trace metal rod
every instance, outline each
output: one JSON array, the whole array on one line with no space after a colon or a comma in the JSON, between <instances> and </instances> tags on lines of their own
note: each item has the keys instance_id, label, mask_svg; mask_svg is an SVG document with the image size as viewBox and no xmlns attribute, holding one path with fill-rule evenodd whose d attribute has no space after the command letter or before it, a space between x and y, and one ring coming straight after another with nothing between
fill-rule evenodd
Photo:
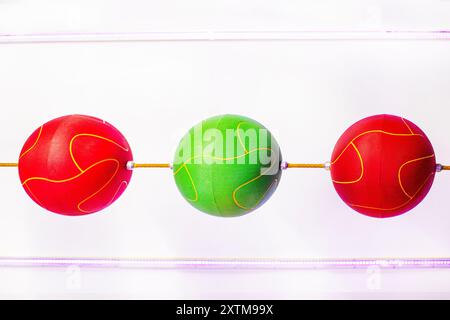
<instances>
[{"instance_id":1,"label":"metal rod","mask_svg":"<svg viewBox=\"0 0 450 320\"><path fill-rule=\"evenodd\" d=\"M171 168L171 165L166 163L162 164L161 162L160 164L154 163L134 163L133 168Z\"/></svg>"},{"instance_id":2,"label":"metal rod","mask_svg":"<svg viewBox=\"0 0 450 320\"><path fill-rule=\"evenodd\" d=\"M288 163L287 166L289 168L298 168L313 169L315 168L322 169L326 168L326 165L324 164L315 164L297 163Z\"/></svg>"},{"instance_id":3,"label":"metal rod","mask_svg":"<svg viewBox=\"0 0 450 320\"><path fill-rule=\"evenodd\" d=\"M0 167L18 167L18 164L16 163L0 163Z\"/></svg>"}]
</instances>

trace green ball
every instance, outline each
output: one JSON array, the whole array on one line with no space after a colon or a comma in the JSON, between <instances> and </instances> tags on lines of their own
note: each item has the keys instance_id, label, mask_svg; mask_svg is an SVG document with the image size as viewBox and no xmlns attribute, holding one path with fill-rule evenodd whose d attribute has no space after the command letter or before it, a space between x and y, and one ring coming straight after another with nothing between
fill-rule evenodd
<instances>
[{"instance_id":1,"label":"green ball","mask_svg":"<svg viewBox=\"0 0 450 320\"><path fill-rule=\"evenodd\" d=\"M194 207L208 214L221 217L235 217L247 214L263 205L271 196L278 186L282 173L280 167L282 158L279 146L272 134L261 124L253 120L242 116L232 115L223 115L207 119L191 129L183 138L176 151L173 168L176 185L185 199Z\"/></svg>"}]
</instances>

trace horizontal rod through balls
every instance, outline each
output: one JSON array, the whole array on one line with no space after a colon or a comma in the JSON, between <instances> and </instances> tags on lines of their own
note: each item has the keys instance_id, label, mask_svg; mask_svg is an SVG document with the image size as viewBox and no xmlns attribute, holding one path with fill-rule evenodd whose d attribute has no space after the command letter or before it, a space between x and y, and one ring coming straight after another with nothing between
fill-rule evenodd
<instances>
[{"instance_id":1,"label":"horizontal rod through balls","mask_svg":"<svg viewBox=\"0 0 450 320\"><path fill-rule=\"evenodd\" d=\"M171 164L165 163L134 163L132 166L132 168L171 168Z\"/></svg>"},{"instance_id":2,"label":"horizontal rod through balls","mask_svg":"<svg viewBox=\"0 0 450 320\"><path fill-rule=\"evenodd\" d=\"M143 164L137 163L132 163L132 168L171 168L171 164L164 163L141 163ZM18 167L18 163L0 163L0 167Z\"/></svg>"},{"instance_id":3,"label":"horizontal rod through balls","mask_svg":"<svg viewBox=\"0 0 450 320\"><path fill-rule=\"evenodd\" d=\"M322 169L326 168L326 164L315 164L297 163L288 163L287 166L287 168L307 168L305 169L311 168L315 168Z\"/></svg>"},{"instance_id":4,"label":"horizontal rod through balls","mask_svg":"<svg viewBox=\"0 0 450 320\"><path fill-rule=\"evenodd\" d=\"M18 167L18 163L0 163L0 167Z\"/></svg>"},{"instance_id":5,"label":"horizontal rod through balls","mask_svg":"<svg viewBox=\"0 0 450 320\"><path fill-rule=\"evenodd\" d=\"M130 168L172 168L171 164L167 163L132 163ZM295 163L288 163L286 168L315 168L322 169L327 168L327 164L317 164ZM0 167L18 167L18 163L0 163ZM442 170L450 171L450 166L442 165Z\"/></svg>"}]
</instances>

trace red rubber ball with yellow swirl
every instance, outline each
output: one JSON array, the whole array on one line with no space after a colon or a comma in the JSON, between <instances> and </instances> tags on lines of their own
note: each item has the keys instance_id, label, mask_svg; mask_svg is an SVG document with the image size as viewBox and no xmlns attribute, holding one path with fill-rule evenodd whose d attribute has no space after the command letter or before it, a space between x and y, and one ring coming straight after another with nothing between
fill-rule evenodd
<instances>
[{"instance_id":1,"label":"red rubber ball with yellow swirl","mask_svg":"<svg viewBox=\"0 0 450 320\"><path fill-rule=\"evenodd\" d=\"M28 138L23 147L19 161L19 173L22 184L28 195L40 206L55 213L70 216L79 216L94 213L106 208L118 199L127 187L132 175L132 171L126 169L127 162L133 159L130 147L124 136L112 125L100 119L82 115L69 115L52 120L39 128Z\"/></svg>"},{"instance_id":2,"label":"red rubber ball with yellow swirl","mask_svg":"<svg viewBox=\"0 0 450 320\"><path fill-rule=\"evenodd\" d=\"M396 216L406 213L418 205L427 195L433 183L436 170L436 160L432 145L423 131L413 123L401 117L390 115L376 115L362 120L354 124L341 136L334 149L331 162L331 174L335 189L344 202L358 212L368 216L379 218L387 218Z\"/></svg>"}]
</instances>

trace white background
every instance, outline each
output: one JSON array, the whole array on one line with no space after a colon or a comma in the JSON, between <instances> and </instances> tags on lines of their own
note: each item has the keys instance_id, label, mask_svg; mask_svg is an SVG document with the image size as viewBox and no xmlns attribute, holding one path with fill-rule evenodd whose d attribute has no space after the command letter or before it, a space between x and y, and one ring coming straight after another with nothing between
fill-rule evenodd
<instances>
[{"instance_id":1,"label":"white background","mask_svg":"<svg viewBox=\"0 0 450 320\"><path fill-rule=\"evenodd\" d=\"M137 162L170 162L179 139L192 126L204 118L223 113L243 114L261 122L273 132L280 144L286 160L293 162L323 162L329 160L335 141L349 125L365 116L381 113L401 115L419 125L433 142L439 162L449 162L450 43L443 41L298 41L198 42L67 43L0 44L0 162L16 161L25 138L44 122L61 115L79 113L101 117L119 128L129 141ZM83 218L67 218L43 211L30 200L22 189L15 168L1 171L0 256L162 257L259 258L450 257L448 194L450 179L447 173L439 174L429 195L417 209L401 217L387 220L375 220L355 213L344 205L334 191L327 172L311 170L285 172L279 188L271 200L257 212L238 219L218 219L196 211L179 195L169 170L140 170L135 172L130 186L120 200L104 212ZM164 1L0 1L0 33L189 31L203 30L441 30L450 28L450 1L301 1ZM0 297L39 297L206 298L229 298L450 297L449 271L382 271L382 286L374 291L367 285L371 275L365 270L359 271L220 272L216 271L118 271L1 269L0 274ZM75 273L81 286L69 286Z\"/></svg>"}]
</instances>

